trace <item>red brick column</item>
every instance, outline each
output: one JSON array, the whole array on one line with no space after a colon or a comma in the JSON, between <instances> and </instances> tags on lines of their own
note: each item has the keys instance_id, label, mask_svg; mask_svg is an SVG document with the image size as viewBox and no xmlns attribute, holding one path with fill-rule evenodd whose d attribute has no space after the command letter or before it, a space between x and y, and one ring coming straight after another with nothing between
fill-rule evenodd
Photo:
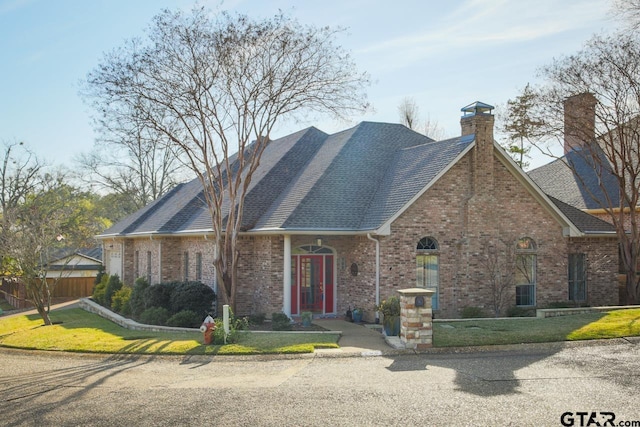
<instances>
[{"instance_id":1,"label":"red brick column","mask_svg":"<svg viewBox=\"0 0 640 427\"><path fill-rule=\"evenodd\" d=\"M425 350L432 346L432 307L431 303L434 292L430 290L419 288L411 288L397 291L400 295L401 323L400 338L406 349Z\"/></svg>"}]
</instances>

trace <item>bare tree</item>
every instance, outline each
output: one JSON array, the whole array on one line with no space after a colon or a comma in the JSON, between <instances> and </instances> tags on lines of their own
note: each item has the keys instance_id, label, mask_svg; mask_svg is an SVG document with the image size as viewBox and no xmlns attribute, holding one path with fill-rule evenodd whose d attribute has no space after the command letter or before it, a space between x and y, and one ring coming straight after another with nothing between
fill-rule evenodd
<instances>
[{"instance_id":1,"label":"bare tree","mask_svg":"<svg viewBox=\"0 0 640 427\"><path fill-rule=\"evenodd\" d=\"M515 256L515 240L505 239L492 240L483 245L483 251L480 255L480 264L491 288L491 307L494 317L499 317L509 304L509 299L513 294L515 286L516 259Z\"/></svg>"},{"instance_id":2,"label":"bare tree","mask_svg":"<svg viewBox=\"0 0 640 427\"><path fill-rule=\"evenodd\" d=\"M21 142L15 142L13 143L5 143L0 172L0 206L2 218L2 233L9 230L11 225L10 220L12 216L11 212L18 206L25 201L26 196L32 192L40 182L40 172L44 165L38 159L36 155Z\"/></svg>"},{"instance_id":3,"label":"bare tree","mask_svg":"<svg viewBox=\"0 0 640 427\"><path fill-rule=\"evenodd\" d=\"M147 43L135 39L104 58L103 62L88 75L87 81L96 110L106 120L109 115L137 111L146 126L159 133L184 155L190 167L203 185L203 194L212 222L216 273L222 288L222 301L234 307L237 283L238 235L243 226L244 199L275 125L284 119L305 112L331 113L337 116L366 109L364 90L369 77L358 73L351 59L334 41L338 30L303 26L282 15L262 21L254 21L243 15L232 16L223 12L215 21L201 8L188 15L166 11L155 17L149 30Z\"/></svg>"},{"instance_id":4,"label":"bare tree","mask_svg":"<svg viewBox=\"0 0 640 427\"><path fill-rule=\"evenodd\" d=\"M401 125L402 124L413 130L418 130L419 123L419 107L415 99L411 97L404 97L398 107L398 111ZM424 134L435 140L440 140L445 139L445 131L439 125L437 121L431 119L431 118L428 114L423 123Z\"/></svg>"},{"instance_id":5,"label":"bare tree","mask_svg":"<svg viewBox=\"0 0 640 427\"><path fill-rule=\"evenodd\" d=\"M440 126L437 120L433 120L428 114L424 123L424 134L429 137L437 141L446 139L446 133L444 129Z\"/></svg>"},{"instance_id":6,"label":"bare tree","mask_svg":"<svg viewBox=\"0 0 640 427\"><path fill-rule=\"evenodd\" d=\"M640 28L640 0L613 0L612 11L614 16L623 21L627 22L631 30L635 31Z\"/></svg>"},{"instance_id":7,"label":"bare tree","mask_svg":"<svg viewBox=\"0 0 640 427\"><path fill-rule=\"evenodd\" d=\"M591 39L581 51L573 55L555 60L540 71L547 81L538 92L534 111L541 135L564 146L564 151L571 154L560 159L581 183L583 188L608 215L616 230L620 243L620 252L626 275L626 288L630 304L640 301L638 262L640 258L640 229L638 211L640 199L640 43L634 35L623 33L608 37L597 36ZM550 155L557 151L552 148L553 143L536 145ZM588 184L583 173L586 166L593 181Z\"/></svg>"},{"instance_id":8,"label":"bare tree","mask_svg":"<svg viewBox=\"0 0 640 427\"><path fill-rule=\"evenodd\" d=\"M136 111L117 110L105 117L98 117L95 126L100 136L90 153L80 155L76 160L80 167L80 179L92 185L130 199L130 203L138 209L159 197L178 183L186 179L185 168L172 146L167 144L162 134L147 126Z\"/></svg>"},{"instance_id":9,"label":"bare tree","mask_svg":"<svg viewBox=\"0 0 640 427\"><path fill-rule=\"evenodd\" d=\"M398 107L398 111L400 118L400 123L404 125L410 129L415 130L418 123L419 117L419 108L415 99L411 97L404 97Z\"/></svg>"}]
</instances>

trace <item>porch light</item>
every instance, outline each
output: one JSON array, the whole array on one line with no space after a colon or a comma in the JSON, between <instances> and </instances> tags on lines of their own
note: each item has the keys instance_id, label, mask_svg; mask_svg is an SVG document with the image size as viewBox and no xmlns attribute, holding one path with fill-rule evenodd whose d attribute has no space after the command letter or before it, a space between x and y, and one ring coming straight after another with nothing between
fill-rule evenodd
<instances>
[{"instance_id":1,"label":"porch light","mask_svg":"<svg viewBox=\"0 0 640 427\"><path fill-rule=\"evenodd\" d=\"M316 245L318 246L322 246L322 238L318 237L316 239Z\"/></svg>"}]
</instances>

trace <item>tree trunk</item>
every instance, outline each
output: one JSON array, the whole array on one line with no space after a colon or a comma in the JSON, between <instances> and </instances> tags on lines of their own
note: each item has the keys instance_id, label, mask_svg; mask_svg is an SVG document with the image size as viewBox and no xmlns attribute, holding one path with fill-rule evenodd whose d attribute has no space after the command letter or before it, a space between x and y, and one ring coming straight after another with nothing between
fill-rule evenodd
<instances>
[{"instance_id":1,"label":"tree trunk","mask_svg":"<svg viewBox=\"0 0 640 427\"><path fill-rule=\"evenodd\" d=\"M638 284L640 279L634 270L633 274L629 274L632 272L627 272L626 277L627 305L634 305L638 304L638 288L639 290Z\"/></svg>"},{"instance_id":2,"label":"tree trunk","mask_svg":"<svg viewBox=\"0 0 640 427\"><path fill-rule=\"evenodd\" d=\"M52 325L52 323L49 315L49 311L45 305L45 300L44 296L39 288L35 285L31 285L25 284L28 293L31 301L34 305L37 311L42 318L45 325Z\"/></svg>"}]
</instances>

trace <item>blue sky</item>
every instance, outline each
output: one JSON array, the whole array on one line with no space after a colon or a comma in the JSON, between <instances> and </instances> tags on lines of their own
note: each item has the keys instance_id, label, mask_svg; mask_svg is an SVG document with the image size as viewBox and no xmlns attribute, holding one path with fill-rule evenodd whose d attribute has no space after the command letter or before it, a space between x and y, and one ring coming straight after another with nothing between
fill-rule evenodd
<instances>
[{"instance_id":1,"label":"blue sky","mask_svg":"<svg viewBox=\"0 0 640 427\"><path fill-rule=\"evenodd\" d=\"M351 52L360 70L369 72L374 83L367 93L375 110L365 115L352 117L349 122L336 122L324 119L303 123L286 123L276 131L275 138L314 124L326 133L341 130L363 121L399 122L397 108L403 97L411 96L418 102L422 120L436 121L448 136L459 135L460 108L477 100L500 107L517 95L527 82L538 82L537 70L555 58L576 52L594 33L611 32L617 24L609 16L610 2L602 0L447 0L388 1L340 0L305 1L281 0L199 1L212 10L232 10L258 17L269 17L282 10L306 24L340 26L348 29L337 41ZM0 0L0 142L23 141L50 164L65 164L72 167L74 154L91 150L94 139L89 110L78 95L79 83L104 55L131 37L142 36L152 17L164 8L189 10L195 2L179 0ZM535 158L533 165L544 163L545 159Z\"/></svg>"}]
</instances>

